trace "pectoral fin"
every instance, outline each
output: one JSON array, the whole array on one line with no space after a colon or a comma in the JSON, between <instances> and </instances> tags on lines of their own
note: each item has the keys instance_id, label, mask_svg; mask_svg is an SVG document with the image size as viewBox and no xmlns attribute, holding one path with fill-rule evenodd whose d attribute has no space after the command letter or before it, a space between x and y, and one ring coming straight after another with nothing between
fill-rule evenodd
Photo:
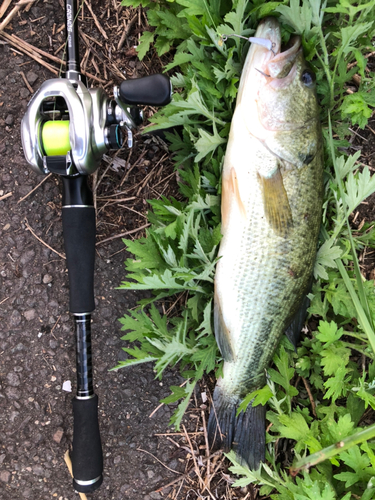
<instances>
[{"instance_id":1,"label":"pectoral fin","mask_svg":"<svg viewBox=\"0 0 375 500\"><path fill-rule=\"evenodd\" d=\"M214 314L214 328L216 341L222 356L225 361L229 362L234 360L234 354L233 349L231 344L230 333L224 322L219 302L217 297L215 293Z\"/></svg>"},{"instance_id":2,"label":"pectoral fin","mask_svg":"<svg viewBox=\"0 0 375 500\"><path fill-rule=\"evenodd\" d=\"M223 177L222 186L222 205L221 209L222 215L222 223L225 228L229 218L229 213L232 207L232 201L243 216L246 217L246 210L241 198L238 183L238 179L234 167L232 167L229 176Z\"/></svg>"},{"instance_id":3,"label":"pectoral fin","mask_svg":"<svg viewBox=\"0 0 375 500\"><path fill-rule=\"evenodd\" d=\"M293 226L292 214L287 194L283 183L283 179L279 167L271 176L264 176L258 174L262 187L264 207L265 213L267 220L275 232L280 236L285 237L288 231Z\"/></svg>"}]
</instances>

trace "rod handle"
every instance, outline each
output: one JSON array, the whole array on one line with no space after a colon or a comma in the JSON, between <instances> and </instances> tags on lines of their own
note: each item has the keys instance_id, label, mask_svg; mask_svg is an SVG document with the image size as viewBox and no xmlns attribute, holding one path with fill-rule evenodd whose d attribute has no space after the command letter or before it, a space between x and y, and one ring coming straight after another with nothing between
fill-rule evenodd
<instances>
[{"instance_id":1,"label":"rod handle","mask_svg":"<svg viewBox=\"0 0 375 500\"><path fill-rule=\"evenodd\" d=\"M96 232L95 211L94 207L80 207L64 206L62 212L63 231L69 281L70 299L70 312L78 314L92 312L95 308L93 283L94 284L95 242Z\"/></svg>"},{"instance_id":2,"label":"rod handle","mask_svg":"<svg viewBox=\"0 0 375 500\"><path fill-rule=\"evenodd\" d=\"M89 493L97 489L102 484L103 478L103 459L101 442L98 419L98 396L94 395L91 399L73 399L73 411L74 419L73 442L72 460L73 478L73 485L75 490L82 493Z\"/></svg>"},{"instance_id":3,"label":"rod handle","mask_svg":"<svg viewBox=\"0 0 375 500\"><path fill-rule=\"evenodd\" d=\"M170 80L165 74L155 74L137 79L124 80L120 85L119 91L121 101L126 104L133 105L142 105L163 106L171 102L172 88Z\"/></svg>"}]
</instances>

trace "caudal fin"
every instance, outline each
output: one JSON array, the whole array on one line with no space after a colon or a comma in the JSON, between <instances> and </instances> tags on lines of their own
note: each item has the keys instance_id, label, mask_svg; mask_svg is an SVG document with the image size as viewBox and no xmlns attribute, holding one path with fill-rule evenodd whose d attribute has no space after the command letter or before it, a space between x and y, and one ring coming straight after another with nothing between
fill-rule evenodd
<instances>
[{"instance_id":1,"label":"caudal fin","mask_svg":"<svg viewBox=\"0 0 375 500\"><path fill-rule=\"evenodd\" d=\"M213 402L208 422L207 428L209 443L213 450L222 448L227 453L231 448L236 452L238 460L242 464L247 464L251 470L258 469L260 462L265 462L265 407L261 405L254 407L250 404L245 411L236 416L239 401L227 397L220 387L216 385L213 396Z\"/></svg>"}]
</instances>

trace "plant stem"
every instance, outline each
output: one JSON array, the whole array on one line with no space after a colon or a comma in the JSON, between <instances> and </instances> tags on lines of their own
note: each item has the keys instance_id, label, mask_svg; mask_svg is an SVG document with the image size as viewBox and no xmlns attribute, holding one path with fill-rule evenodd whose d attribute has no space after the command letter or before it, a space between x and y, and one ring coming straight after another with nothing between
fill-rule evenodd
<instances>
[{"instance_id":1,"label":"plant stem","mask_svg":"<svg viewBox=\"0 0 375 500\"><path fill-rule=\"evenodd\" d=\"M361 327L366 334L373 350L375 354L375 335L372 327L361 304L357 294L355 291L348 274L340 258L335 261L344 281L352 300L357 312L358 316L358 321Z\"/></svg>"},{"instance_id":2,"label":"plant stem","mask_svg":"<svg viewBox=\"0 0 375 500\"><path fill-rule=\"evenodd\" d=\"M318 59L320 60L324 69L329 86L330 92L329 107L328 112L332 109L334 105L334 79L331 74L329 66L329 56L322 28L320 25L319 29L320 43L324 56L324 62L318 53L317 55Z\"/></svg>"},{"instance_id":3,"label":"plant stem","mask_svg":"<svg viewBox=\"0 0 375 500\"><path fill-rule=\"evenodd\" d=\"M307 469L318 464L325 460L332 458L338 454L362 442L366 441L375 437L375 423L368 428L348 437L313 454L298 460L290 470L291 475L295 476L303 469Z\"/></svg>"}]
</instances>

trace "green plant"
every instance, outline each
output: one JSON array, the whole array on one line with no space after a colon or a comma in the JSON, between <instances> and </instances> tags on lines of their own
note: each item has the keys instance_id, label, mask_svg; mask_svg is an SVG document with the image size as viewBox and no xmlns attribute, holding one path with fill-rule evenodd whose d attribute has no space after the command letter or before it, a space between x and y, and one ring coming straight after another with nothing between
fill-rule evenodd
<instances>
[{"instance_id":1,"label":"green plant","mask_svg":"<svg viewBox=\"0 0 375 500\"><path fill-rule=\"evenodd\" d=\"M259 19L271 13L281 17L284 43L296 32L301 35L306 56L317 74L317 91L321 103L326 155L326 186L321 242L314 272L316 281L311 292L310 314L320 319L315 331L305 337L295 354L285 340L280 347L268 372L269 377L267 386L249 395L244 404L255 398L255 404L269 404L268 461L258 472L251 472L237 464L231 453L232 472L242 476L236 485L261 484L261 492L278 500L375 498L375 485L372 481L375 464L374 445L364 441L374 434L371 428L364 437L361 423L366 410L375 408L375 333L375 294L373 285L361 276L357 253L367 245L374 246L374 230L367 224L358 232L351 231L349 216L365 198L375 191L375 180L360 162L360 154L344 155L349 126L365 128L375 102L375 75L366 68L366 55L373 50L375 2L344 0L262 1L192 0L152 1L124 0L123 5L147 6L149 23L156 30L144 33L139 49L139 57L144 57L153 42L159 56L171 49L175 57L165 70L180 69L172 78L176 91L172 103L153 116L153 129L184 125L183 137L168 134L181 181L179 186L183 201L172 199L152 200L149 219L152 224L145 239L124 242L135 258L126 260L127 279L122 288L153 290L154 297L141 301L138 310L123 317L124 340L140 342L136 348L124 348L132 358L118 364L115 369L153 360L159 378L167 365L178 365L187 382L184 387L172 387L172 394L164 402L181 401L171 421L178 427L195 385L204 373L220 369L221 363L211 327L213 283L217 247L220 241L220 172L242 64L246 49L243 39L231 39L222 45L221 34L251 35ZM276 462L277 441L281 438L293 439L297 458L301 456L303 468L309 462L305 455L317 453L330 458L294 480ZM159 300L169 298L180 305L172 318L163 317L158 310ZM346 89L355 74L361 76L358 92L347 93ZM332 446L343 441L342 454L332 457Z\"/></svg>"}]
</instances>

